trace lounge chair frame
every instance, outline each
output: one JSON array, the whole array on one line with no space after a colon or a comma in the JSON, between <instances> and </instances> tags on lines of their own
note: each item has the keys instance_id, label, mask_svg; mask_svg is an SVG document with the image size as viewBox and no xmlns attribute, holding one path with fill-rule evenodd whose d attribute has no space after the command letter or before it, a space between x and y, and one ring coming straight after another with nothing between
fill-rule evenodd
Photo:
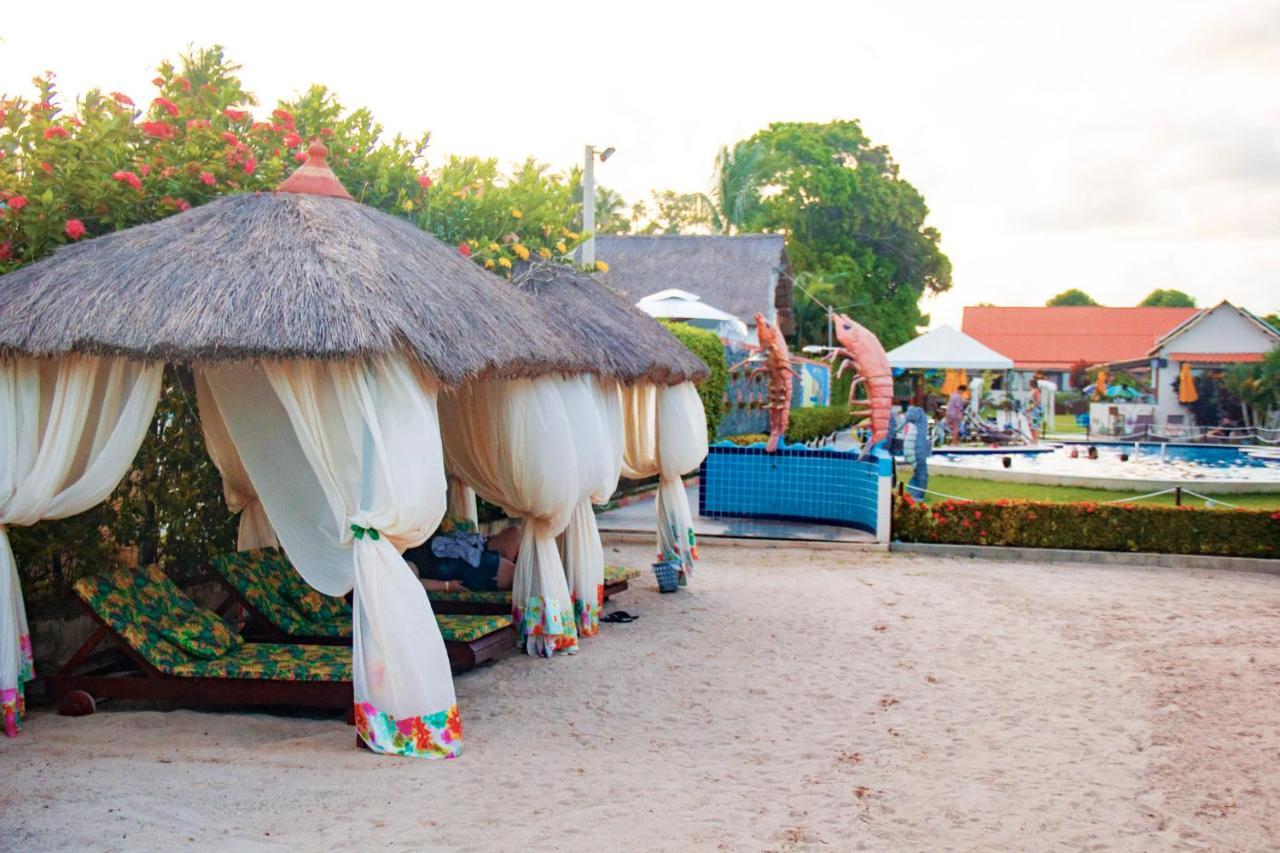
<instances>
[{"instance_id":1,"label":"lounge chair frame","mask_svg":"<svg viewBox=\"0 0 1280 853\"><path fill-rule=\"evenodd\" d=\"M291 681L263 679L188 677L170 675L157 668L140 654L86 603L77 598L77 603L96 626L90 636L57 673L45 677L46 691L51 698L59 700L59 711L64 712L63 700L79 690L94 698L165 700L194 705L264 705L346 710L351 723L354 697L352 681ZM95 658L94 652L104 641L109 641L118 654L108 659Z\"/></svg>"}]
</instances>

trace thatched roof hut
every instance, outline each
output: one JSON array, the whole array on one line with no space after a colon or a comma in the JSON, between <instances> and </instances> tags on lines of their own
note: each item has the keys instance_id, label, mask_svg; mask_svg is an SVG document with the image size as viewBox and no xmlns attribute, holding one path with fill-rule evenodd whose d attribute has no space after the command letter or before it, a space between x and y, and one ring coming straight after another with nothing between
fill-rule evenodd
<instances>
[{"instance_id":1,"label":"thatched roof hut","mask_svg":"<svg viewBox=\"0 0 1280 853\"><path fill-rule=\"evenodd\" d=\"M590 356L592 361L602 366L600 372L625 383L647 381L671 384L686 381L701 381L709 374L706 365L657 321L632 305L618 293L590 276L559 264L540 262L520 266L513 279L514 285L523 292L535 297L549 322L554 323L557 335L576 352Z\"/></svg>"},{"instance_id":2,"label":"thatched roof hut","mask_svg":"<svg viewBox=\"0 0 1280 853\"><path fill-rule=\"evenodd\" d=\"M413 224L351 200L325 163L323 145L312 145L312 158L274 193L230 195L162 220L61 248L51 256L0 278L0 352L47 356L78 351L175 362L269 358L346 358L376 355L406 348L447 386L480 376L527 377L553 372L612 372L619 359L577 347L531 294L484 270ZM669 366L657 365L649 378L656 382L673 373Z\"/></svg>"},{"instance_id":3,"label":"thatched roof hut","mask_svg":"<svg viewBox=\"0 0 1280 853\"><path fill-rule=\"evenodd\" d=\"M603 235L596 238L595 255L610 266L603 279L633 303L648 295L672 288L691 292L707 303L735 314L749 326L754 326L754 316L757 311L790 335L794 330L792 291L793 274L781 234L752 234L739 236L701 235L621 236Z\"/></svg>"}]
</instances>

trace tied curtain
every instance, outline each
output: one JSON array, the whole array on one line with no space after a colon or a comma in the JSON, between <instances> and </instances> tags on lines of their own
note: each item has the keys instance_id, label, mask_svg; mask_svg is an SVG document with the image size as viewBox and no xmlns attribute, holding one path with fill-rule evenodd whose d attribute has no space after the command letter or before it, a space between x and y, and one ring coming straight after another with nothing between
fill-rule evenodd
<instances>
[{"instance_id":1,"label":"tied curtain","mask_svg":"<svg viewBox=\"0 0 1280 853\"><path fill-rule=\"evenodd\" d=\"M635 480L658 475L657 518L658 560L679 562L682 583L692 574L697 551L691 511L682 477L699 466L707 454L707 440L705 412L695 385L687 382L672 386L637 385L624 388L622 392L624 435L622 475Z\"/></svg>"},{"instance_id":2,"label":"tied curtain","mask_svg":"<svg viewBox=\"0 0 1280 853\"><path fill-rule=\"evenodd\" d=\"M579 495L562 538L562 552L572 600L576 628L581 637L598 635L604 588L604 556L592 503L606 504L616 489L622 463L621 430L621 402L615 382L588 375L578 375L555 380L569 419L572 445L578 460Z\"/></svg>"},{"instance_id":3,"label":"tied curtain","mask_svg":"<svg viewBox=\"0 0 1280 853\"><path fill-rule=\"evenodd\" d=\"M202 370L208 390L268 518L291 562L313 587L332 596L353 591L353 675L357 732L374 752L425 757L454 758L461 750L461 727L445 646L424 589L400 552L425 541L445 512L445 482L434 384L402 357L386 357L362 363L297 361L207 366Z\"/></svg>"},{"instance_id":4,"label":"tied curtain","mask_svg":"<svg viewBox=\"0 0 1280 853\"><path fill-rule=\"evenodd\" d=\"M34 677L32 650L17 572L6 528L75 515L105 500L127 472L140 447L158 401L163 365L89 356L68 356L56 359L15 358L0 362L0 713L6 735L16 737L24 714L24 685Z\"/></svg>"},{"instance_id":5,"label":"tied curtain","mask_svg":"<svg viewBox=\"0 0 1280 853\"><path fill-rule=\"evenodd\" d=\"M197 373L195 378L198 410L207 451L222 478L225 503L232 514L240 513L237 543L237 550L252 550L267 547L278 547L279 541L245 469L210 390L203 373Z\"/></svg>"},{"instance_id":6,"label":"tied curtain","mask_svg":"<svg viewBox=\"0 0 1280 853\"><path fill-rule=\"evenodd\" d=\"M456 475L448 474L447 479L447 515L455 519L470 521L474 525L478 525L478 512L475 491Z\"/></svg>"},{"instance_id":7,"label":"tied curtain","mask_svg":"<svg viewBox=\"0 0 1280 853\"><path fill-rule=\"evenodd\" d=\"M575 653L578 645L570 592L555 539L565 527L581 495L577 456L572 443L573 432L558 383L554 378L472 381L439 400L440 430L449 469L468 484L480 498L498 505L509 515L524 520L512 591L513 616L518 629L518 641L528 654L549 657L558 652Z\"/></svg>"}]
</instances>

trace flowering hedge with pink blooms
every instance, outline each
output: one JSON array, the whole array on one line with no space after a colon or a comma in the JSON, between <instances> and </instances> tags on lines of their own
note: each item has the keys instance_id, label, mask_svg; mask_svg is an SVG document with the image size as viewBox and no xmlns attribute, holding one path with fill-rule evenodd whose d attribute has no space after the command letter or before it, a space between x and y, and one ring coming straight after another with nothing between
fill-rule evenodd
<instances>
[{"instance_id":1,"label":"flowering hedge with pink blooms","mask_svg":"<svg viewBox=\"0 0 1280 853\"><path fill-rule=\"evenodd\" d=\"M1265 510L1232 510L1155 506L1136 504L1062 503L1007 500L970 502L949 500L924 503L905 495L894 498L892 535L897 541L975 545L1280 558L1280 512Z\"/></svg>"},{"instance_id":2,"label":"flowering hedge with pink blooms","mask_svg":"<svg viewBox=\"0 0 1280 853\"><path fill-rule=\"evenodd\" d=\"M367 109L345 110L332 93L317 84L296 100L280 103L272 110L259 109L218 47L160 64L151 98L94 90L81 97L72 110L63 104L50 73L34 78L34 98L0 95L0 273L36 259L62 244L165 217L229 192L271 190L302 161L311 138L320 138L328 145L330 165L357 200L416 222L488 269L507 274L515 262L532 257L569 259L581 235L575 230L581 199L577 171L561 177L531 159L505 175L493 160L454 156L434 170L426 160L429 133L411 142L400 136L388 139Z\"/></svg>"}]
</instances>

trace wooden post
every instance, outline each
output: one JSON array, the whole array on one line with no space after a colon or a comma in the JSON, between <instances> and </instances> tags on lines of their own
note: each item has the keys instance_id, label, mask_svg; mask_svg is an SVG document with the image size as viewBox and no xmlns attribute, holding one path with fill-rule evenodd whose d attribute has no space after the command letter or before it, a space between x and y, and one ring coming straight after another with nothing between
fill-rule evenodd
<instances>
[{"instance_id":1,"label":"wooden post","mask_svg":"<svg viewBox=\"0 0 1280 853\"><path fill-rule=\"evenodd\" d=\"M1182 490L1180 486L1174 489L1175 502L1175 506L1182 507Z\"/></svg>"}]
</instances>

